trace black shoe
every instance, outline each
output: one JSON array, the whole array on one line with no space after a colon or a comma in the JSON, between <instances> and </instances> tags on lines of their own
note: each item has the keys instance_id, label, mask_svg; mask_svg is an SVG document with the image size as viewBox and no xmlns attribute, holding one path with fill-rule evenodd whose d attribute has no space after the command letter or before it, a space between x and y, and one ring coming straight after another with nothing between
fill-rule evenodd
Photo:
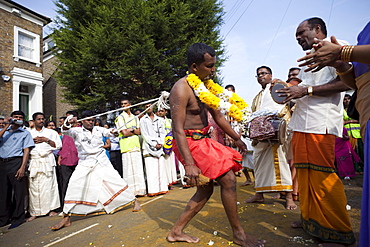
<instances>
[{"instance_id":1,"label":"black shoe","mask_svg":"<svg viewBox=\"0 0 370 247\"><path fill-rule=\"evenodd\" d=\"M15 224L11 224L8 229L12 229L17 227L21 225L23 223L13 223Z\"/></svg>"}]
</instances>

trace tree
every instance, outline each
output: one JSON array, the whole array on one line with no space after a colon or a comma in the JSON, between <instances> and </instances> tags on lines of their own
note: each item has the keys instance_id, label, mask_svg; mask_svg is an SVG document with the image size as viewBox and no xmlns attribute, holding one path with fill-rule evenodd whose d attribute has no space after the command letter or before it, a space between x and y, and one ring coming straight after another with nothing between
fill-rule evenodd
<instances>
[{"instance_id":1,"label":"tree","mask_svg":"<svg viewBox=\"0 0 370 247\"><path fill-rule=\"evenodd\" d=\"M187 70L185 53L188 47L194 42L203 42L213 47L217 52L219 66L224 60L224 50L218 27L222 24L223 9L221 4L216 0L200 0L196 1L180 0L56 0L58 14L57 25L52 36L61 52L55 53L60 63L56 77L61 86L65 87L64 96L67 101L75 105L80 109L93 109L100 111L117 108L119 99L125 97L134 102L158 97L160 92L164 90L169 91L171 87L180 77L184 76Z\"/></svg>"}]
</instances>

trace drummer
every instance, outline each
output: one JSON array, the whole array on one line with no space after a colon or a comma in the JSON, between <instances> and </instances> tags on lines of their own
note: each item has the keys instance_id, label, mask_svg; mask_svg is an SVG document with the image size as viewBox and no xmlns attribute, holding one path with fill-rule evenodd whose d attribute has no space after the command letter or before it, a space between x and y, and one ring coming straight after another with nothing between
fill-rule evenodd
<instances>
[{"instance_id":1,"label":"drummer","mask_svg":"<svg viewBox=\"0 0 370 247\"><path fill-rule=\"evenodd\" d=\"M256 192L255 195L244 201L244 203L264 203L264 193L285 191L286 209L289 210L295 210L297 207L293 200L292 193L292 181L291 174L284 147L285 143L281 145L277 143L259 142L254 140L252 145L254 146L254 152L253 156L254 162L255 188ZM289 121L291 114L290 116L289 106L283 104L279 104L274 101L272 97L271 86L276 83L286 83L275 79L276 80L272 81L272 70L266 66L257 67L257 82L261 85L262 89L255 97L252 104L252 112L256 112L258 110L275 111L279 112L279 116L283 117L287 121ZM275 161L274 157L278 157Z\"/></svg>"}]
</instances>

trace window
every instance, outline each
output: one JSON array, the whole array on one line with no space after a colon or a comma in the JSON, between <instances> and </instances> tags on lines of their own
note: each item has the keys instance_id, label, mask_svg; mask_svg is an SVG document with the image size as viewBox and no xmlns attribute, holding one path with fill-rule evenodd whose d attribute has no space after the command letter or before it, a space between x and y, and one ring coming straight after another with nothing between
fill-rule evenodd
<instances>
[{"instance_id":1,"label":"window","mask_svg":"<svg viewBox=\"0 0 370 247\"><path fill-rule=\"evenodd\" d=\"M23 60L28 61L34 63L39 67L40 65L40 39L39 35L36 34L15 26L14 29L14 60L16 61Z\"/></svg>"}]
</instances>

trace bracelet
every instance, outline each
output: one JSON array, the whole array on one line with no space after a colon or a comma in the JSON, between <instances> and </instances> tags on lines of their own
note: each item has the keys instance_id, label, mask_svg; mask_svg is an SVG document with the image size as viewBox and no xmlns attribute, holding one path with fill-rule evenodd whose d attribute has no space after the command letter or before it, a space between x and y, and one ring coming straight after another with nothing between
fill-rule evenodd
<instances>
[{"instance_id":1,"label":"bracelet","mask_svg":"<svg viewBox=\"0 0 370 247\"><path fill-rule=\"evenodd\" d=\"M313 96L313 87L311 86L310 85L307 89L307 91L309 96Z\"/></svg>"},{"instance_id":2,"label":"bracelet","mask_svg":"<svg viewBox=\"0 0 370 247\"><path fill-rule=\"evenodd\" d=\"M353 66L354 65L350 64L350 68L347 70L343 72L340 72L336 71L336 74L340 76L343 76L348 74L352 72L353 70Z\"/></svg>"},{"instance_id":3,"label":"bracelet","mask_svg":"<svg viewBox=\"0 0 370 247\"><path fill-rule=\"evenodd\" d=\"M348 62L352 60L350 60L354 47L356 46L347 45L345 47L344 45L341 49L340 57L342 61Z\"/></svg>"}]
</instances>

